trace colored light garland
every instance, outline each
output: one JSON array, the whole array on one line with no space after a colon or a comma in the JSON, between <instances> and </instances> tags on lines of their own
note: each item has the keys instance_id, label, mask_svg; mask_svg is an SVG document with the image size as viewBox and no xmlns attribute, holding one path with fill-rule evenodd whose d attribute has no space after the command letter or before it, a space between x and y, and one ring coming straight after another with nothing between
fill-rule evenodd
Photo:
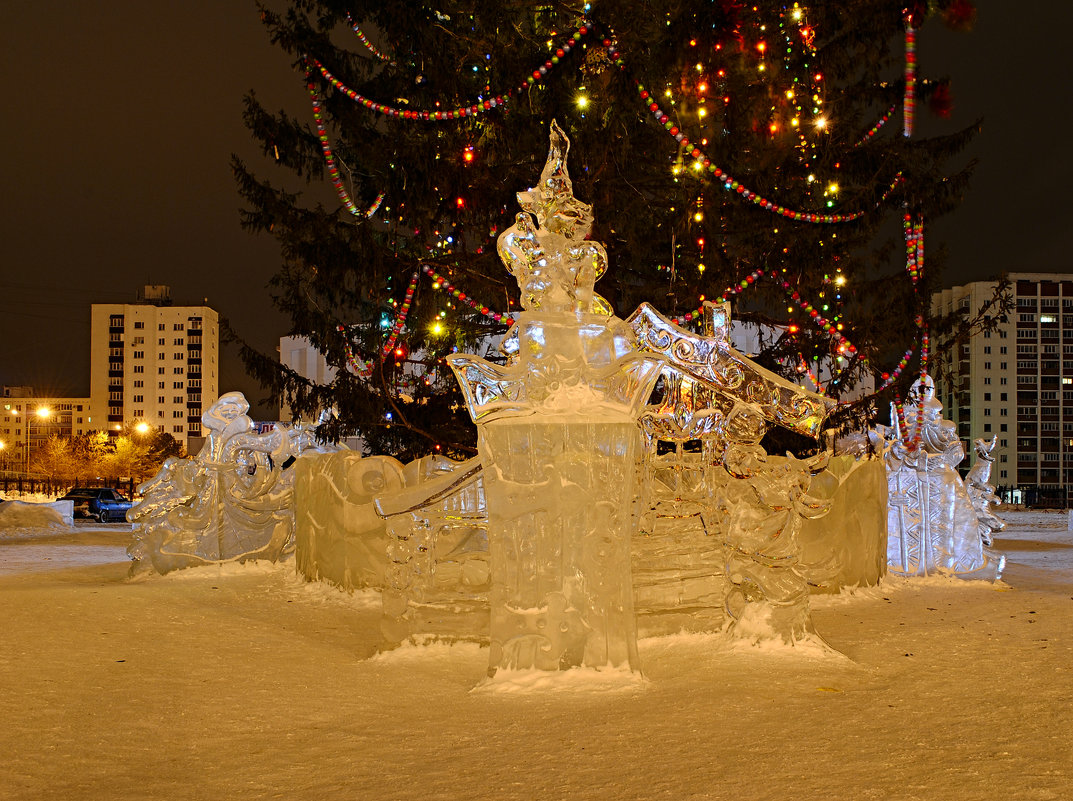
<instances>
[{"instance_id":1,"label":"colored light garland","mask_svg":"<svg viewBox=\"0 0 1073 801\"><path fill-rule=\"evenodd\" d=\"M311 98L314 118L318 136L331 182L340 200L350 213L357 217L371 217L379 208L385 196L385 192L380 192L370 207L364 211L360 210L354 203L346 189L333 152L331 147L330 140L321 112L321 101L315 85L310 79L310 74L307 69L306 74L307 89Z\"/></svg>"},{"instance_id":2,"label":"colored light garland","mask_svg":"<svg viewBox=\"0 0 1073 801\"><path fill-rule=\"evenodd\" d=\"M368 362L363 365L356 359L351 345L346 335L346 326L339 324L336 330L343 335L343 345L346 359L349 369L356 375L363 377L369 377L372 373L372 363Z\"/></svg>"},{"instance_id":3,"label":"colored light garland","mask_svg":"<svg viewBox=\"0 0 1073 801\"><path fill-rule=\"evenodd\" d=\"M890 119L897 108L897 104L893 104L872 128L861 137L861 139L854 143L853 147L860 147L877 134L886 124Z\"/></svg>"},{"instance_id":4,"label":"colored light garland","mask_svg":"<svg viewBox=\"0 0 1073 801\"><path fill-rule=\"evenodd\" d=\"M636 87L642 100L647 102L648 109L656 119L680 145L686 148L693 146L688 152L693 158L701 161L705 170L722 183L727 191L734 192L758 206L768 211L790 219L819 224L832 224L854 221L864 216L868 211L860 211L847 214L818 214L790 209L752 191L712 162L709 157L678 128L662 110L642 84L637 82ZM887 189L873 208L878 208L904 179L900 170ZM609 45L609 52L617 64L622 65L618 52Z\"/></svg>"},{"instance_id":5,"label":"colored light garland","mask_svg":"<svg viewBox=\"0 0 1073 801\"><path fill-rule=\"evenodd\" d=\"M481 305L456 287L445 278L428 265L422 265L421 270L433 280L435 289L437 283L455 298L465 303L481 314L497 322L507 321L508 326L513 325L515 321L506 314L492 311L489 307Z\"/></svg>"},{"instance_id":6,"label":"colored light garland","mask_svg":"<svg viewBox=\"0 0 1073 801\"><path fill-rule=\"evenodd\" d=\"M347 17L347 22L351 27L352 30L365 47L379 59L388 63L393 66L397 63L396 62L376 48L359 28L358 24L354 24L348 12Z\"/></svg>"},{"instance_id":7,"label":"colored light garland","mask_svg":"<svg viewBox=\"0 0 1073 801\"><path fill-rule=\"evenodd\" d=\"M906 269L913 285L916 286L923 272L924 260L924 228L922 219L919 215L915 218L907 212L903 216L903 233L906 245Z\"/></svg>"},{"instance_id":8,"label":"colored light garland","mask_svg":"<svg viewBox=\"0 0 1073 801\"><path fill-rule=\"evenodd\" d=\"M807 301L803 299L787 279L778 279L787 296L802 309L817 327L836 338L839 344L839 351L854 354L858 351L848 339L841 334L834 323L821 315L820 311L816 309Z\"/></svg>"},{"instance_id":9,"label":"colored light garland","mask_svg":"<svg viewBox=\"0 0 1073 801\"><path fill-rule=\"evenodd\" d=\"M308 58L309 63L316 67L323 77L339 91L369 109L387 116L413 120L435 121L464 118L487 112L493 109L506 104L515 93L519 93L540 82L548 72L566 56L589 30L586 26L582 25L567 42L555 51L554 55L531 73L516 89L496 96L488 100L481 100L471 105L458 107L446 111L401 109L374 101L350 88L332 73L316 58Z\"/></svg>"},{"instance_id":10,"label":"colored light garland","mask_svg":"<svg viewBox=\"0 0 1073 801\"><path fill-rule=\"evenodd\" d=\"M388 340L385 344L382 350L382 354L385 359L394 349L397 339L403 328L410 309L420 274L416 269L412 276L403 301L399 309L399 313L393 326Z\"/></svg>"},{"instance_id":11,"label":"colored light garland","mask_svg":"<svg viewBox=\"0 0 1073 801\"><path fill-rule=\"evenodd\" d=\"M392 326L388 340L381 349L381 358L387 358L395 348L396 342L404 327L414 296L420 273L416 270L412 276L395 322ZM368 377L372 372L372 366L371 362L363 364L357 360L346 334L346 326L338 325L336 330L344 335L343 340L344 350L347 363L352 372L363 377Z\"/></svg>"},{"instance_id":12,"label":"colored light garland","mask_svg":"<svg viewBox=\"0 0 1073 801\"><path fill-rule=\"evenodd\" d=\"M903 107L903 135L907 138L912 136L914 120L915 104L916 62L916 33L911 21L907 16L905 26L905 48L906 52L905 71L905 87Z\"/></svg>"}]
</instances>

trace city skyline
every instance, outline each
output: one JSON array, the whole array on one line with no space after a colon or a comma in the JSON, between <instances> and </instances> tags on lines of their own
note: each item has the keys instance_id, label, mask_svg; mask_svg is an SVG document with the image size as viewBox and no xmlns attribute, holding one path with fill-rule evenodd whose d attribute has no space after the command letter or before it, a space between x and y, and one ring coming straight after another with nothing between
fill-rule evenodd
<instances>
[{"instance_id":1,"label":"city skyline","mask_svg":"<svg viewBox=\"0 0 1073 801\"><path fill-rule=\"evenodd\" d=\"M281 178L263 159L241 121L243 95L252 88L268 108L283 108L298 121L308 121L308 98L285 53L271 46L252 3L221 4L200 0L185 4L181 11L123 0L102 7L25 4L9 9L2 56L8 107L17 111L0 135L5 191L2 206L0 325L6 353L0 361L0 384L31 385L50 395L79 395L88 390L90 303L131 302L143 284L168 284L177 303L207 303L256 346L272 353L287 329L286 320L273 309L266 284L280 262L276 242L244 233L239 226L240 201L227 163L232 151L252 163L265 178ZM976 25L970 33L953 33L934 19L922 30L917 54L924 75L951 75L955 111L946 122L920 112L920 133L956 130L984 116L984 128L957 165L979 156L980 164L962 206L927 230L929 253L949 250L945 286L983 279L1002 271L1068 272L1059 220L1069 211L1070 200L1059 191L1070 168L1050 120L1045 75L1060 74L1062 49L1049 46L1073 14L1073 7L1055 5L1050 16L981 4ZM222 354L220 391L241 390L255 403L264 393L245 374L232 349Z\"/></svg>"}]
</instances>

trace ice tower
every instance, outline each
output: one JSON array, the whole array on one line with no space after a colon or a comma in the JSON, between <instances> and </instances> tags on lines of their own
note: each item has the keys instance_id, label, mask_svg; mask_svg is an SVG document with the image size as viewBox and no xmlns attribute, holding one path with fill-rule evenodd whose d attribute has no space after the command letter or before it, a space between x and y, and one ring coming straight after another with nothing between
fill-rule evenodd
<instances>
[{"instance_id":1,"label":"ice tower","mask_svg":"<svg viewBox=\"0 0 1073 801\"><path fill-rule=\"evenodd\" d=\"M634 333L592 289L607 267L606 252L601 244L585 240L593 220L590 207L574 197L567 169L568 139L553 121L549 154L538 185L517 196L523 210L498 240L499 256L520 285L523 311L501 349L510 357L505 367L463 353L449 357L478 430L478 448L484 467L491 569L490 675L501 669L561 670L575 667L639 669L630 567L636 463L641 434L637 421L659 375L662 358L637 352Z\"/></svg>"}]
</instances>

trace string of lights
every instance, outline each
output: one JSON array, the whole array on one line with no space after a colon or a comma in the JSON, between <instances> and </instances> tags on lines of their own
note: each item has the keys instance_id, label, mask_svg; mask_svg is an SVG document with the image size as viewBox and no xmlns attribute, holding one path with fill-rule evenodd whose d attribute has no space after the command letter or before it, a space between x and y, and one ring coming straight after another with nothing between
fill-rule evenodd
<instances>
[{"instance_id":1,"label":"string of lights","mask_svg":"<svg viewBox=\"0 0 1073 801\"><path fill-rule=\"evenodd\" d=\"M374 101L351 88L331 72L316 58L307 59L331 85L351 99L371 110L387 116L411 120L436 121L465 118L481 114L508 103L513 95L541 82L550 70L572 51L580 39L587 35L589 29L583 24L553 55L537 68L521 83L515 89L488 99L479 99L470 105L460 106L447 110L434 109L430 110L403 109Z\"/></svg>"}]
</instances>

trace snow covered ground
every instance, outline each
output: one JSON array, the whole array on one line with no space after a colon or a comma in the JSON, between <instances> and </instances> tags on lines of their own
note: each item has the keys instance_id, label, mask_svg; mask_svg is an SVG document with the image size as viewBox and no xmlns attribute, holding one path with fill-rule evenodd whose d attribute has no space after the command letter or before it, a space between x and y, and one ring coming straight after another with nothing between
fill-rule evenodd
<instances>
[{"instance_id":1,"label":"snow covered ground","mask_svg":"<svg viewBox=\"0 0 1073 801\"><path fill-rule=\"evenodd\" d=\"M488 653L473 645L412 647L376 656L379 599L372 593L348 595L297 580L290 565L213 566L130 582L124 553L130 526L58 526L30 515L17 520L0 506L0 799L552 799L748 799L754 801L801 799L1073 799L1073 537L1065 512L1012 512L996 546L1009 555L1005 581L999 585L951 580L887 580L877 589L813 600L815 626L840 654L734 644L719 635L682 635L641 640L644 682L610 678L480 687Z\"/></svg>"}]
</instances>

